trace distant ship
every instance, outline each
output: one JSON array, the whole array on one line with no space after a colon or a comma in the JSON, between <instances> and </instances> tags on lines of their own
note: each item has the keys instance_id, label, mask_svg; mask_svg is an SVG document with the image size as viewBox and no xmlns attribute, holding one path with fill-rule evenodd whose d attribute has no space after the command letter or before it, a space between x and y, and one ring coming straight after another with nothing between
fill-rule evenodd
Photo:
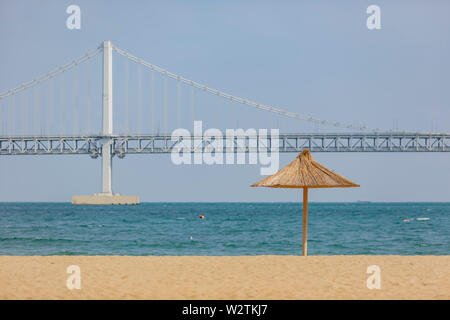
<instances>
[{"instance_id":1,"label":"distant ship","mask_svg":"<svg viewBox=\"0 0 450 320\"><path fill-rule=\"evenodd\" d=\"M355 202L360 203L371 203L371 201L365 200L358 200Z\"/></svg>"}]
</instances>

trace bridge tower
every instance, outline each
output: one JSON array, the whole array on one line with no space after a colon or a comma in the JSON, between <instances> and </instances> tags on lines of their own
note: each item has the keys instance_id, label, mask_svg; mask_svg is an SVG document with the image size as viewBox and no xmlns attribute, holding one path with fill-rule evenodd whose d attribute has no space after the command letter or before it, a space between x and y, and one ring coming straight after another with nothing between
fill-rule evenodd
<instances>
[{"instance_id":1,"label":"bridge tower","mask_svg":"<svg viewBox=\"0 0 450 320\"><path fill-rule=\"evenodd\" d=\"M112 169L113 147L113 142L112 138L113 132L113 74L112 55L113 47L111 41L103 41L102 45L103 51L103 87L102 110L102 150L101 154L102 158L101 171L101 193L87 196L72 196L72 204L138 204L139 200L138 196L123 196L119 194L113 194L112 189Z\"/></svg>"},{"instance_id":2,"label":"bridge tower","mask_svg":"<svg viewBox=\"0 0 450 320\"><path fill-rule=\"evenodd\" d=\"M111 151L112 143L110 138L113 133L113 99L112 76L112 45L110 41L103 41L103 87L102 110L102 134L104 138L102 146L102 194L108 196L112 195L112 153Z\"/></svg>"}]
</instances>

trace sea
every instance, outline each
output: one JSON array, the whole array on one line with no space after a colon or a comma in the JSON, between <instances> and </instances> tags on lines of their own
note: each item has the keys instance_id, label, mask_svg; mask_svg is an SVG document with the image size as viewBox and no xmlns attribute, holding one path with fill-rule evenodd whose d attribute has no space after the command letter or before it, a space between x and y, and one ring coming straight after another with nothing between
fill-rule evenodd
<instances>
[{"instance_id":1,"label":"sea","mask_svg":"<svg viewBox=\"0 0 450 320\"><path fill-rule=\"evenodd\" d=\"M301 255L302 222L301 203L206 203L143 203L133 206L80 206L69 203L0 203L0 255L135 255L139 256L156 255L205 255L212 256L231 255ZM314 203L309 203L308 224L308 255L450 255L450 203L378 203L364 202L342 203Z\"/></svg>"}]
</instances>

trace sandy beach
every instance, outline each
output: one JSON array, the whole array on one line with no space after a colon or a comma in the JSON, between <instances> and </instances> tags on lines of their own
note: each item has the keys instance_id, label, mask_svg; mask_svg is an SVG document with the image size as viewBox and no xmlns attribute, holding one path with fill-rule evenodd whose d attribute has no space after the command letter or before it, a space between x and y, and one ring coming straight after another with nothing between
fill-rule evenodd
<instances>
[{"instance_id":1,"label":"sandy beach","mask_svg":"<svg viewBox=\"0 0 450 320\"><path fill-rule=\"evenodd\" d=\"M146 257L116 256L0 256L0 299L7 299L450 299L450 256L239 256L150 256ZM366 281L369 276L366 272L369 265L378 265L381 271L381 289L367 289ZM81 276L81 289L68 290L66 283L69 276L66 269L70 265L80 266Z\"/></svg>"}]
</instances>

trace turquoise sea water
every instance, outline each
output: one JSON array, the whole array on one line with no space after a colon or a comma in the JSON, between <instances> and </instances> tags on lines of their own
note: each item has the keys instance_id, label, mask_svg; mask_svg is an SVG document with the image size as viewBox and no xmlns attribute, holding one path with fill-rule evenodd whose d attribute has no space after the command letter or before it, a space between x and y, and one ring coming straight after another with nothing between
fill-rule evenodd
<instances>
[{"instance_id":1,"label":"turquoise sea water","mask_svg":"<svg viewBox=\"0 0 450 320\"><path fill-rule=\"evenodd\" d=\"M69 203L0 203L0 255L260 255L264 254L287 255L299 255L301 251L301 204L297 203L144 203L137 206L75 206ZM315 255L393 254L398 255L450 255L450 203L309 203L308 228L308 254ZM416 218L429 218L422 221ZM198 215L205 215L203 220Z\"/></svg>"}]
</instances>

